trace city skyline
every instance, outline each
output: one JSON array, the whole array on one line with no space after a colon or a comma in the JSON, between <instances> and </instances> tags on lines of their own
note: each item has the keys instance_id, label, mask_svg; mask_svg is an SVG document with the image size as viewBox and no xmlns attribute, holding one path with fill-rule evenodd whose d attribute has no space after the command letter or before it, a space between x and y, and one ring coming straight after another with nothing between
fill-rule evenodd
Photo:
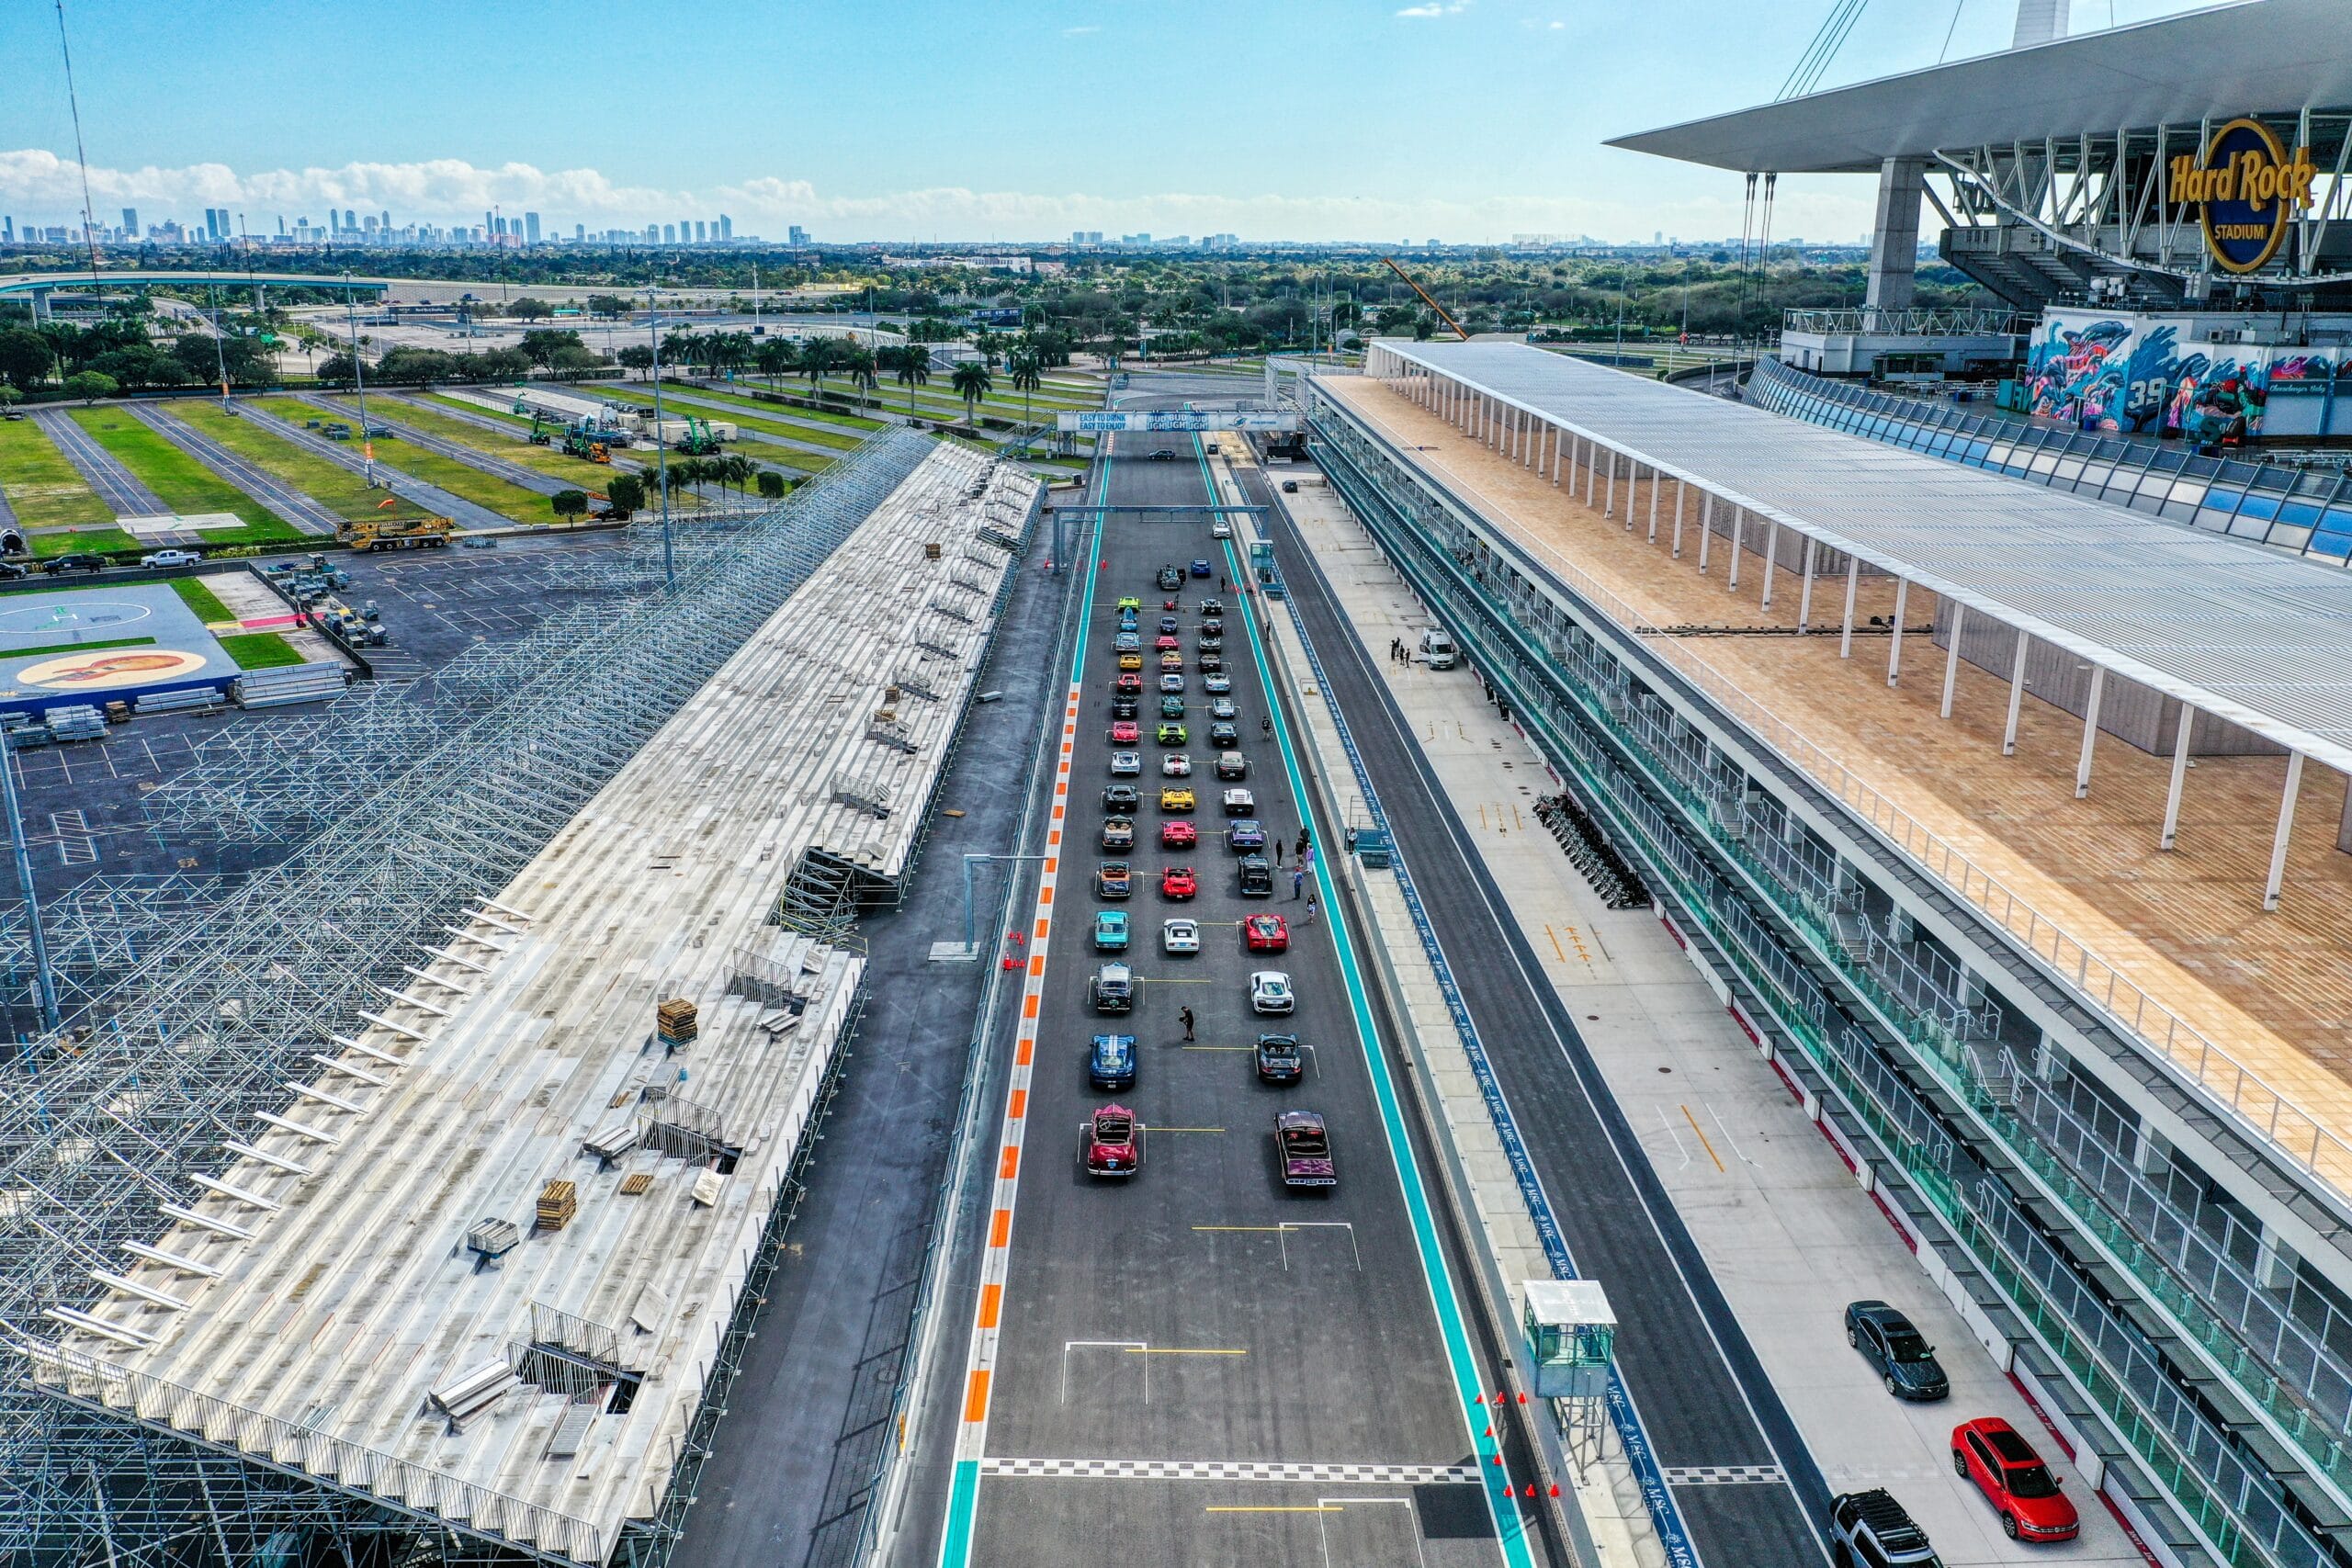
<instances>
[{"instance_id":1,"label":"city skyline","mask_svg":"<svg viewBox=\"0 0 2352 1568\"><path fill-rule=\"evenodd\" d=\"M727 211L743 233L775 236L797 223L826 242L1046 243L1076 231L1237 234L1242 243L1367 241L1436 234L1450 243L1500 243L1516 231L1556 231L1634 243L1654 232L1737 233L1743 197L1739 177L1601 148L1605 136L1773 97L1819 18L1790 13L1758 39L1751 8L1716 0L1663 8L1607 0L1575 12L1529 0L1375 6L1310 0L1278 14L1222 5L1187 12L1187 23L1069 0L1035 8L1018 29L974 35L964 15L927 0L896 0L859 14L745 18L741 49L700 50L695 28L649 36L640 76L697 84L663 107L659 137L600 137L567 99L568 78L500 75L495 93L418 52L434 22L368 40L368 75L355 78L338 33L346 7L318 7L315 27L286 35L238 15L191 44L145 0L93 0L73 12L90 204L99 218L127 205L180 216L226 205L254 231L334 206L447 226L532 209L594 232ZM0 212L72 226L84 204L53 18L28 12L0 19L0 53L29 64L0 116ZM1963 0L1955 14L1864 16L1824 80L1851 81L2006 45L2009 0ZM1861 179L1787 177L1780 185L1776 232L1852 235L1869 228L1871 190ZM238 57L266 33L273 55L322 85L223 119L207 107ZM2181 0L2120 0L2076 7L2081 29L2178 12ZM907 40L889 58L904 106L881 113L865 96L877 36ZM397 80L408 108L397 115L355 114L345 95ZM1409 79L1424 109L1385 130L1378 83ZM1300 62L1270 94L1255 73L1228 71L1238 51ZM762 73L770 40L797 62L788 79ZM747 117L729 107L773 97L786 113ZM197 90L154 93L154 72ZM1091 89L1115 60L1118 91ZM567 22L594 30L594 9Z\"/></svg>"}]
</instances>

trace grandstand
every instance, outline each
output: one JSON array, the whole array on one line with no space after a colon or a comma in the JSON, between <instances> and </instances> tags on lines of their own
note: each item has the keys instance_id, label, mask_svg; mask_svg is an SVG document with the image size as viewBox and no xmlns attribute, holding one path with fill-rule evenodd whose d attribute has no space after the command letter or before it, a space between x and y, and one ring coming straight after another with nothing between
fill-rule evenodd
<instances>
[{"instance_id":1,"label":"grandstand","mask_svg":"<svg viewBox=\"0 0 2352 1568\"><path fill-rule=\"evenodd\" d=\"M674 1536L707 1431L711 1388L724 1385L839 1044L854 1022L863 956L854 932L776 922L787 874L820 848L885 884L908 874L1039 496L1036 480L980 456L904 434L880 437L771 516L691 555L677 588L617 618L560 673L484 660L481 722L381 781L372 853L405 875L368 956L334 950L350 901L317 896L352 827L328 827L147 962L110 999L107 1050L51 1043L51 1100L11 1105L5 1178L8 1347L29 1375L1 1401L3 1460L18 1478L0 1550L81 1553L76 1539L103 1531L107 1559L170 1560L187 1534L236 1561L298 1524L345 1542L370 1535L447 1557L657 1561ZM221 1013L222 977L188 972L224 936L253 943L263 909L304 947L242 954L298 1006ZM487 797L545 796L510 808L508 860L434 866L429 842L475 846L493 834ZM657 1007L691 1002L692 1030L657 1027ZM698 670L686 653L700 637L731 644Z\"/></svg>"},{"instance_id":2,"label":"grandstand","mask_svg":"<svg viewBox=\"0 0 2352 1568\"><path fill-rule=\"evenodd\" d=\"M1307 389L1314 448L1344 498L1521 720L1786 1073L1824 1101L1942 1286L2079 1450L2099 1456L2101 1492L2177 1561L2330 1563L2352 1481L2352 1265L2339 1241L2352 1213L2352 1076L2342 908L2352 903L2352 821L2342 817L2352 590L2340 571L2142 513L1512 344L1378 343L1361 376L1317 375Z\"/></svg>"}]
</instances>

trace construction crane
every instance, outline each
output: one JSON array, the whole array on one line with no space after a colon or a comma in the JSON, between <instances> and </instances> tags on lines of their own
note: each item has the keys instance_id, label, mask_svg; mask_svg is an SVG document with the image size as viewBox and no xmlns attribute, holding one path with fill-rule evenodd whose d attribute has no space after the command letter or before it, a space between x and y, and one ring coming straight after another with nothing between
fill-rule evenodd
<instances>
[{"instance_id":1,"label":"construction crane","mask_svg":"<svg viewBox=\"0 0 2352 1568\"><path fill-rule=\"evenodd\" d=\"M1431 296L1392 257L1383 256L1383 260L1444 322L1463 341L1468 341L1470 335L1439 302Z\"/></svg>"}]
</instances>

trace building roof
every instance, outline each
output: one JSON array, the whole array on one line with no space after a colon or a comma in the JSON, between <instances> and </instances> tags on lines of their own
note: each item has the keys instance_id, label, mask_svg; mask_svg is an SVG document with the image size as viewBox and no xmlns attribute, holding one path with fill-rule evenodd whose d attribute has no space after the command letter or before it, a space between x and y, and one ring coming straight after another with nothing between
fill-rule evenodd
<instances>
[{"instance_id":1,"label":"building roof","mask_svg":"<svg viewBox=\"0 0 2352 1568\"><path fill-rule=\"evenodd\" d=\"M1871 171L1890 156L1924 156L1943 149L2059 137L2318 107L2352 107L2352 38L2341 0L2241 0L2233 4L1928 68L1613 139L1607 145L1741 172L1815 173Z\"/></svg>"},{"instance_id":2,"label":"building roof","mask_svg":"<svg viewBox=\"0 0 2352 1568\"><path fill-rule=\"evenodd\" d=\"M2141 682L2338 770L2352 773L2352 574L2094 501L2085 500L1524 345L1380 342L1383 350L1637 458L1768 520L1797 530L2127 679Z\"/></svg>"}]
</instances>

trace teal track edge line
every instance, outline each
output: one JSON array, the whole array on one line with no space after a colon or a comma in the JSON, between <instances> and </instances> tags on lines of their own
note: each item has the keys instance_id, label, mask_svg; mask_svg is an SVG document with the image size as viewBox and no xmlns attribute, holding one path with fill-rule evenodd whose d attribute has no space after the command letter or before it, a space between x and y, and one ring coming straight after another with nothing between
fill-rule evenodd
<instances>
[{"instance_id":1,"label":"teal track edge line","mask_svg":"<svg viewBox=\"0 0 2352 1568\"><path fill-rule=\"evenodd\" d=\"M1465 1420L1473 1398L1484 1394L1459 1301L1436 1234L1434 1220L1388 1066L1376 1043L1378 1036L1354 948L1354 939L1338 904L1329 877L1327 847L1318 843L1314 859L1316 884L1349 992L1351 1009L1381 1112L1384 1133L1406 1201L1417 1247ZM1494 1462L1500 1450L1499 1439L1480 1437L1476 1442L1485 1493L1504 1561L1516 1568L1534 1568L1523 1521L1510 1492L1506 1467ZM1286 777L1304 814L1308 796L1278 694L1253 615L1241 615L1250 637L1253 660L1272 717ZM1217 491L1197 434L1192 438L1210 504L1217 503ZM1230 538L1221 542L1230 581L1248 588Z\"/></svg>"},{"instance_id":2,"label":"teal track edge line","mask_svg":"<svg viewBox=\"0 0 2352 1568\"><path fill-rule=\"evenodd\" d=\"M980 1476L978 1459L955 1461L939 1558L940 1568L968 1568L975 1531ZM1080 685L1089 644L1088 633L1100 564L1102 515L1098 512L1093 515L1085 553L1085 575L1069 677L1071 683ZM1108 444L1096 457L1092 502L1101 505L1107 478L1102 467Z\"/></svg>"}]
</instances>

